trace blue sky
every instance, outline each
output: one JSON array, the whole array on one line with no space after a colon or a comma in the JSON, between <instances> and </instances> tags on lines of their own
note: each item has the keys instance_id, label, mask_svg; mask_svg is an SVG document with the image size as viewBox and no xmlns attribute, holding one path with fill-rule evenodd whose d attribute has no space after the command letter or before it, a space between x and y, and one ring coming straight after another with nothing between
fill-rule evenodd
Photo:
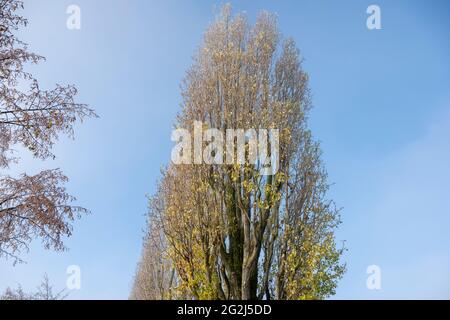
<instances>
[{"instance_id":1,"label":"blue sky","mask_svg":"<svg viewBox=\"0 0 450 320\"><path fill-rule=\"evenodd\" d=\"M348 250L344 257L349 270L339 284L335 298L377 299L388 298L450 298L450 214L447 201L450 190L450 89L450 4L446 1L247 1L231 1L235 11L246 11L251 21L263 9L278 13L280 32L294 38L305 59L304 67L309 74L314 106L310 118L310 125L316 138L321 141L330 182L334 183L330 195L342 209L343 222L337 234L338 240L345 240ZM22 162L12 169L12 174L24 171L31 174L45 168L60 168L70 177L69 190L92 214L76 222L73 236L65 242L71 250L61 253L46 251L36 242L29 253L22 256L28 263L14 266L8 261L0 260L0 289L20 283L27 291L36 288L46 271L57 289L65 286L67 265L79 265L82 273L81 290L71 292L70 298L123 299L128 297L136 264L140 254L147 202L145 195L153 192L162 166L169 161L172 144L170 140L171 126L181 101L179 85L207 26L213 20L213 12L222 2L208 1L42 0L26 2L24 13L29 19L29 27L20 31L20 37L30 44L31 49L47 58L46 62L31 68L45 88L57 83L73 83L80 89L79 99L95 109L101 118L87 121L77 128L75 141L62 138L55 148L57 160L41 162L24 153ZM372 3L381 7L382 30L368 30L366 9ZM68 30L66 9L71 3L81 7L81 30ZM381 267L381 290L368 290L366 268L374 264Z\"/></svg>"}]
</instances>

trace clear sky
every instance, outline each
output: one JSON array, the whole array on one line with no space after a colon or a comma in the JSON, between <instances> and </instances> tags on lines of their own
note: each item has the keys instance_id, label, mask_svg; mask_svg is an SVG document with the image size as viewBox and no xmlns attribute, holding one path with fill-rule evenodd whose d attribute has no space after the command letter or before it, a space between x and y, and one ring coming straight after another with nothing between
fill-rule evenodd
<instances>
[{"instance_id":1,"label":"clear sky","mask_svg":"<svg viewBox=\"0 0 450 320\"><path fill-rule=\"evenodd\" d=\"M310 125L316 138L321 141L330 182L334 183L330 195L342 209L343 222L337 234L338 240L345 240L348 250L344 258L349 270L339 284L335 298L450 298L450 210L448 204L450 192L450 3L446 1L335 1L244 1L231 1L235 11L246 11L251 22L262 9L278 13L280 32L294 38L305 59L304 67L309 74L314 106L310 118ZM57 160L40 162L25 154L24 160L11 171L33 173L44 168L61 168L70 178L68 190L78 198L78 202L93 212L75 223L73 236L66 241L70 251L58 253L43 250L38 242L33 243L30 253L21 256L28 263L12 266L11 261L0 260L0 290L21 283L25 290L34 290L46 271L56 289L65 287L67 265L79 265L82 273L81 290L71 292L69 298L124 299L128 297L136 264L139 258L147 205L146 196L154 191L161 167L169 161L172 144L170 140L171 127L181 101L179 85L207 26L213 19L213 12L222 2L209 1L89 0L28 0L23 14L29 18L29 26L20 32L20 37L30 44L31 49L47 58L46 62L31 69L48 89L57 82L75 84L80 90L79 99L95 109L101 118L87 121L77 128L75 141L63 138L56 146ZM71 3L81 7L81 30L66 29L66 9ZM372 3L381 7L382 30L367 30L367 8ZM366 286L366 267L377 264L381 270L381 290L369 290Z\"/></svg>"}]
</instances>

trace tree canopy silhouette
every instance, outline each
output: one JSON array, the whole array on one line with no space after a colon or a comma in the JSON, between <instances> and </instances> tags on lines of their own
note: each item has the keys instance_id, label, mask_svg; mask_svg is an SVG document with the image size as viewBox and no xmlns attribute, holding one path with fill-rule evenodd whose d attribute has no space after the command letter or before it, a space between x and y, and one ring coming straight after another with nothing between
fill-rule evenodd
<instances>
[{"instance_id":1,"label":"tree canopy silhouette","mask_svg":"<svg viewBox=\"0 0 450 320\"><path fill-rule=\"evenodd\" d=\"M20 160L12 155L14 146L21 145L30 151L38 159L54 158L52 147L60 134L65 134L72 138L74 133L73 126L77 121L97 115L87 105L75 102L77 91L75 87L70 85L58 85L52 90L41 90L38 80L25 70L27 64L37 64L45 58L29 51L28 45L17 38L15 34L19 28L27 25L27 20L16 12L23 8L23 2L18 0L0 0L0 169L2 173L0 177L0 257L10 257L16 262L21 260L18 255L22 250L28 250L29 242L36 237L41 239L45 247L60 250L64 249L63 237L71 235L71 222L88 210L71 204L75 198L67 193L64 184L68 178L58 169L46 170L32 176L24 174L18 177L11 177L5 173L11 163Z\"/></svg>"}]
</instances>

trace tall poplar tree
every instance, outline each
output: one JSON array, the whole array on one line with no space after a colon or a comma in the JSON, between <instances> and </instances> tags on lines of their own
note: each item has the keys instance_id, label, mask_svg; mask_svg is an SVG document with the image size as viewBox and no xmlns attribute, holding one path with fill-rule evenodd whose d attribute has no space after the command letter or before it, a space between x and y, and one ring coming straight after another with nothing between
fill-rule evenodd
<instances>
[{"instance_id":1,"label":"tall poplar tree","mask_svg":"<svg viewBox=\"0 0 450 320\"><path fill-rule=\"evenodd\" d=\"M228 129L279 129L279 165L276 174L261 175L261 163L229 164L170 164L164 171L156 193L150 202L149 225L141 262L135 279L134 298L141 287L160 285L158 295L144 296L146 298L243 299L322 299L334 294L337 283L345 271L345 265L339 261L344 249L336 244L334 233L340 222L339 212L332 201L325 196L329 187L326 172L321 159L320 145L313 138L307 124L311 103L308 76L302 68L302 59L292 39L282 39L274 15L263 11L254 25L250 26L244 14L233 15L228 4L205 33L203 44L195 56L193 64L188 71L182 87L183 105L174 127L193 130L195 121L201 121L205 128L216 128L222 132ZM153 271L142 277L147 261L152 261ZM165 268L154 268L156 261ZM208 144L203 141L202 150ZM247 156L250 146L246 145Z\"/></svg>"}]
</instances>

